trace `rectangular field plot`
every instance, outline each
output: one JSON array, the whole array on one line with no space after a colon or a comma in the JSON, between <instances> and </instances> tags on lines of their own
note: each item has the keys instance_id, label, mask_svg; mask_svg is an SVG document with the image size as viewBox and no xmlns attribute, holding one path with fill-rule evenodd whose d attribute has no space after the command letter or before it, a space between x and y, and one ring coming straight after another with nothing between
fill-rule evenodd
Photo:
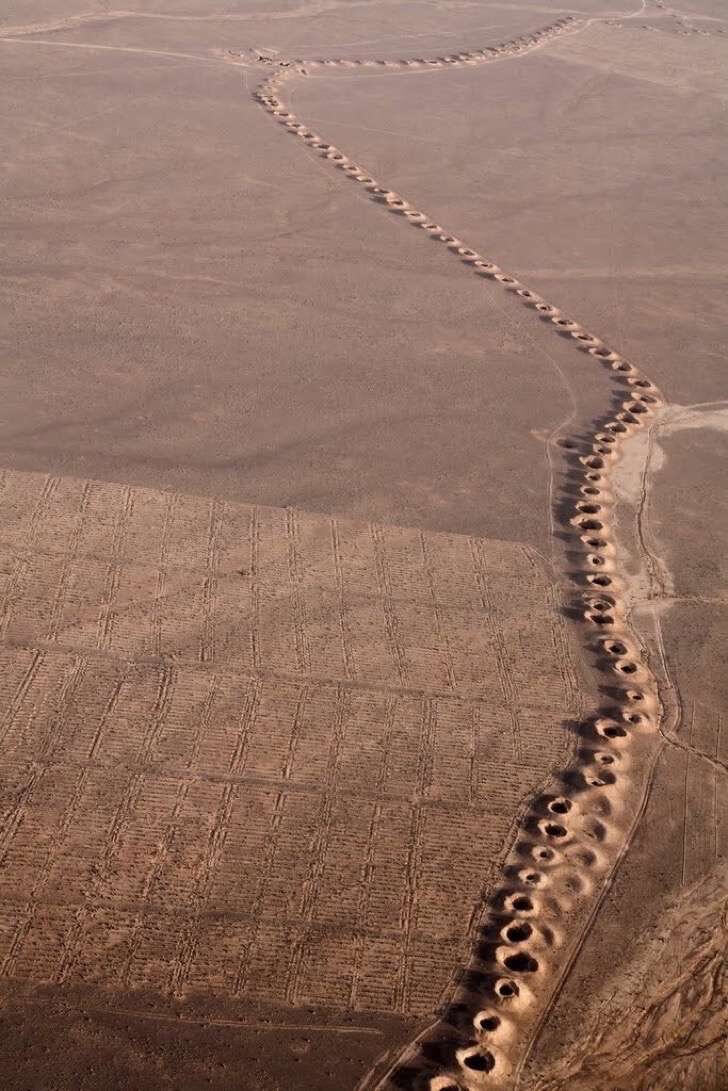
<instances>
[{"instance_id":1,"label":"rectangular field plot","mask_svg":"<svg viewBox=\"0 0 728 1091\"><path fill-rule=\"evenodd\" d=\"M520 802L565 758L565 721L577 711L567 641L550 584L539 562L523 547L100 484L7 472L0 493L0 546L5 557L0 646L0 902L2 975L23 981L109 984L179 997L200 993L348 1009L424 1012L432 1009L467 947L472 910L509 843ZM525 685L535 662L539 664L537 684Z\"/></svg>"}]
</instances>

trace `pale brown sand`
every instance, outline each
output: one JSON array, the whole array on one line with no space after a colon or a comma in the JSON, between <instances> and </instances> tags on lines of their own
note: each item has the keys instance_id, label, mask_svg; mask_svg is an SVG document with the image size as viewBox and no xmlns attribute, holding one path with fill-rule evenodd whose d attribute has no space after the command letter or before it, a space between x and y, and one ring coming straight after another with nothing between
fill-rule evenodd
<instances>
[{"instance_id":1,"label":"pale brown sand","mask_svg":"<svg viewBox=\"0 0 728 1091\"><path fill-rule=\"evenodd\" d=\"M214 13L200 11L158 20L120 14L69 21L46 7L7 50L14 66L13 126L57 143L55 156L23 142L11 178L21 263L11 276L16 368L4 442L8 465L177 488L171 499L127 489L113 496L149 496L134 553L105 521L111 552L94 567L83 554L84 499L70 501L76 536L46 556L27 536L54 536L43 486L34 519L31 479L22 480L17 505L30 518L9 552L7 640L31 658L8 711L36 706L32 663L58 669L60 709L29 717L28 759L38 766L68 716L63 703L86 672L94 695L104 673L95 659L88 673L84 649L132 660L135 698L149 669L163 680L149 710L131 709L119 736L123 751L145 726L155 746L186 659L229 672L227 653L260 684L274 670L273 705L300 671L318 681L290 697L297 710L338 679L459 694L460 646L476 686L494 670L507 700L542 694L533 730L558 739L565 712L553 685L567 670L564 640L544 660L538 643L560 628L554 592L540 621L537 594L508 561L497 561L519 639L507 639L487 604L497 643L480 648L475 617L452 630L441 618L461 593L453 587L438 600L423 534L409 531L430 582L428 606L401 620L386 557L386 527L406 523L447 532L444 573L458 552L456 531L514 540L505 551L536 545L579 584L597 573L599 585L572 608L603 641L587 640L600 670L629 675L633 689L607 688L608 713L586 723L573 775L530 808L501 886L496 877L511 835L469 853L483 821L471 792L481 729L432 729L457 771L448 790L463 795L474 827L438 828L445 850L421 855L442 904L431 915L453 946L432 965L408 941L401 974L390 942L374 975L378 987L421 973L415 1000L357 1002L359 975L379 942L354 924L350 950L335 937L331 964L290 934L259 951L260 974L275 979L274 994L249 992L250 969L237 970L232 995L257 1004L310 1005L380 1014L356 1033L376 1043L344 1058L326 1044L342 1032L321 1016L322 1046L292 1078L290 1055L261 1061L255 1080L345 1087L386 1047L415 1029L381 1022L384 1012L430 1015L451 986L484 905L492 910L446 1037L408 1055L408 1087L432 1072L432 1087L503 1085L538 1033L538 1050L559 1051L580 1013L574 983L627 956L613 938L617 884L634 923L640 894L697 877L725 852L723 826L698 789L707 764L716 801L726 768L701 712L683 739L685 702L714 689L710 660L685 681L679 665L685 625L662 615L675 599L670 559L657 558L645 529L654 473L630 437L654 434L665 413L656 390L612 345L685 402L721 398L721 374L713 348L724 304L712 285L722 262L710 231L715 127L725 93L720 84L722 23L661 10L600 19L596 3L574 25L558 24L547 48L519 10L482 29L461 18L463 42L486 29L508 42L497 58L436 46L433 66L396 64L415 36L420 57L437 38L439 12L415 32L400 6L381 49L373 15L355 4L346 14L346 42L334 7L251 12L238 21L257 41L225 49ZM379 623L366 600L346 623L341 577L329 572L332 620L317 560L309 598L296 544L307 520L277 512L269 615L255 590L216 602L216 509L242 497L373 518ZM28 900L27 923L10 922L6 974L22 995L8 1019L27 1019L44 980L57 1031L92 994L70 994L93 898L84 879L73 924ZM157 874L142 884L130 934L119 925L125 972L102 985L186 999L198 941L218 942L196 893L194 924L179 917L152 930L149 978L132 970ZM268 123L245 95L257 44L266 55L334 56L337 64L306 67L289 101L325 138L299 141ZM675 761L685 764L681 877L661 871L654 817L681 779ZM535 738L516 751L507 814L556 767ZM237 938L210 982L215 956L200 956L203 989L230 999L230 964L249 967L258 941ZM692 231L706 243L682 262L687 229L666 231L665 172L691 201ZM179 558L145 563L144 544L159 510L161 538L189 506L194 530L178 541ZM262 730L265 760L290 777L301 727L295 711L284 742ZM357 892L381 889L363 844L346 838L342 858ZM173 858L190 786L178 787L159 867ZM180 1077L165 1042L155 1038L153 1053L173 1086L214 1077L201 1071ZM91 134L78 119L78 83L114 99L90 116ZM183 733L196 761L210 710L203 696ZM259 587L251 535L232 536L250 558L237 575ZM227 838L214 821L205 867L212 876ZM622 452L643 486L637 492L610 469ZM147 862L158 835L144 812L139 860ZM240 195L241 151L268 156L265 176L248 160ZM456 848L466 850L472 885L457 883ZM713 589L682 597L700 619ZM207 558L190 584L183 561L197 550ZM358 186L342 177L343 157L364 167ZM692 368L672 354L689 329ZM480 250L515 275L473 265ZM53 659L70 634L84 654ZM191 828L219 812L203 798ZM535 309L534 288L566 314ZM183 489L217 495L216 504L185 500ZM351 76L356 57L388 63ZM274 859L285 805L274 805ZM343 151L320 157L335 128ZM675 283L683 284L684 323L675 312ZM419 836L408 827L400 835L410 857ZM82 1034L67 1071L85 1064ZM103 111L125 119L113 140ZM29 104L27 68L35 69L37 102ZM364 747L373 731L370 720L353 732ZM660 200L649 200L650 169L660 181ZM487 999L505 1016L493 1034ZM698 99L706 121L699 134L691 123ZM616 779L602 775L603 755L619 766ZM675 140L674 117L681 112L690 127ZM564 836L565 858L543 855ZM62 476L61 489L97 495ZM68 829L85 789L74 787ZM411 229L433 216L444 231ZM126 675L110 682L113 709ZM309 964L327 985L306 984ZM68 140L85 144L82 167ZM461 932L447 924L453 902Z\"/></svg>"}]
</instances>

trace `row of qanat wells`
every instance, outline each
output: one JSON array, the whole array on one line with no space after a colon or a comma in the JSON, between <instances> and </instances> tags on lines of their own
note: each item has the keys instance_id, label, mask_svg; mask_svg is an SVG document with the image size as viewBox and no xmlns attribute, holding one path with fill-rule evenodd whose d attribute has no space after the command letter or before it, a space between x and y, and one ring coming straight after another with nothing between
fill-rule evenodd
<instances>
[{"instance_id":1,"label":"row of qanat wells","mask_svg":"<svg viewBox=\"0 0 728 1091\"><path fill-rule=\"evenodd\" d=\"M374 201L434 239L476 275L498 283L554 332L609 371L624 396L617 410L605 417L586 443L564 438L558 441L569 464L566 527L573 538L575 562L571 575L578 588L575 606L599 668L612 675L609 703L581 724L577 761L564 774L557 790L535 801L524 818L500 885L491 899L472 957L442 1017L401 1061L401 1076L394 1084L436 1091L459 1091L508 1085L523 1054L526 1038L543 1010L571 944L570 924L604 886L628 834L629 820L624 797L642 782L643 769L629 759L635 738L658 729L660 706L656 683L629 621L615 533L611 471L629 437L649 423L662 400L654 384L623 356L484 255L471 248L308 127L289 111L276 92L280 82L305 71L305 61L302 69L285 68L264 82L255 95L285 128L366 190ZM519 39L506 54L534 47ZM459 54L456 63L469 63L469 54ZM554 34L568 25L561 21Z\"/></svg>"}]
</instances>

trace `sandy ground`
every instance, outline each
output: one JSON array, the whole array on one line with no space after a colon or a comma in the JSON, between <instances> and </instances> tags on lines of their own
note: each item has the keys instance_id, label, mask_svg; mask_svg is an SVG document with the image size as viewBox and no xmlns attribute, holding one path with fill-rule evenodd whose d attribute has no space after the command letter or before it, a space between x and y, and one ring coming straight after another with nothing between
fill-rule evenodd
<instances>
[{"instance_id":1,"label":"sandy ground","mask_svg":"<svg viewBox=\"0 0 728 1091\"><path fill-rule=\"evenodd\" d=\"M456 3L154 4L109 11L41 1L7 6L0 21L4 100L3 398L0 413L3 704L2 951L3 1086L11 1088L469 1088L510 1085L512 1064L526 1087L725 1087L722 1022L706 1000L705 1034L687 1025L679 978L661 978L644 996L630 983L652 974L662 948L699 977L721 940L722 863L728 854L726 703L725 467L725 118L728 23L714 0L678 8L581 0L577 8ZM613 790L584 813L584 711L620 696L573 620L573 500L581 452L624 398L606 370L499 283L462 263L265 113L252 90L287 58L329 58L347 63L307 66L279 88L286 105L358 165L615 348L661 388L660 405L647 427L629 434L608 481L609 540L592 548L617 557L624 647L635 647L656 730L637 739ZM454 1006L421 1055L407 1047L464 988L462 1010L496 986L484 952L521 959L511 1037L464 1029ZM567 785L567 870L538 873L551 892L526 913L506 904ZM457 60L458 52L511 42L503 56ZM496 1060L485 1073L455 1057L456 1046ZM441 66L405 68L400 58L446 56ZM598 1028L628 1013L627 1030L612 1039ZM521 936L498 947L514 911ZM659 1004L662 1052L650 1041ZM351 67L358 57L392 64Z\"/></svg>"}]
</instances>

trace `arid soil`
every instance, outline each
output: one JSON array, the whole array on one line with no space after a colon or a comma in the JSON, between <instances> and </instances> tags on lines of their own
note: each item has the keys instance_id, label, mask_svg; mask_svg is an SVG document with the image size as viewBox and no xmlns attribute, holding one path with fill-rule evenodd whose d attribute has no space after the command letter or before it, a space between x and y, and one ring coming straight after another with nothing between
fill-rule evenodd
<instances>
[{"instance_id":1,"label":"arid soil","mask_svg":"<svg viewBox=\"0 0 728 1091\"><path fill-rule=\"evenodd\" d=\"M728 21L712 0L682 11L655 0L632 6L581 0L578 8L442 3L193 4L77 11L46 0L11 5L0 18L7 133L0 511L0 956L1 1084L10 1088L240 1088L403 1091L728 1087L725 1039L726 775L725 405L724 119Z\"/></svg>"}]
</instances>

